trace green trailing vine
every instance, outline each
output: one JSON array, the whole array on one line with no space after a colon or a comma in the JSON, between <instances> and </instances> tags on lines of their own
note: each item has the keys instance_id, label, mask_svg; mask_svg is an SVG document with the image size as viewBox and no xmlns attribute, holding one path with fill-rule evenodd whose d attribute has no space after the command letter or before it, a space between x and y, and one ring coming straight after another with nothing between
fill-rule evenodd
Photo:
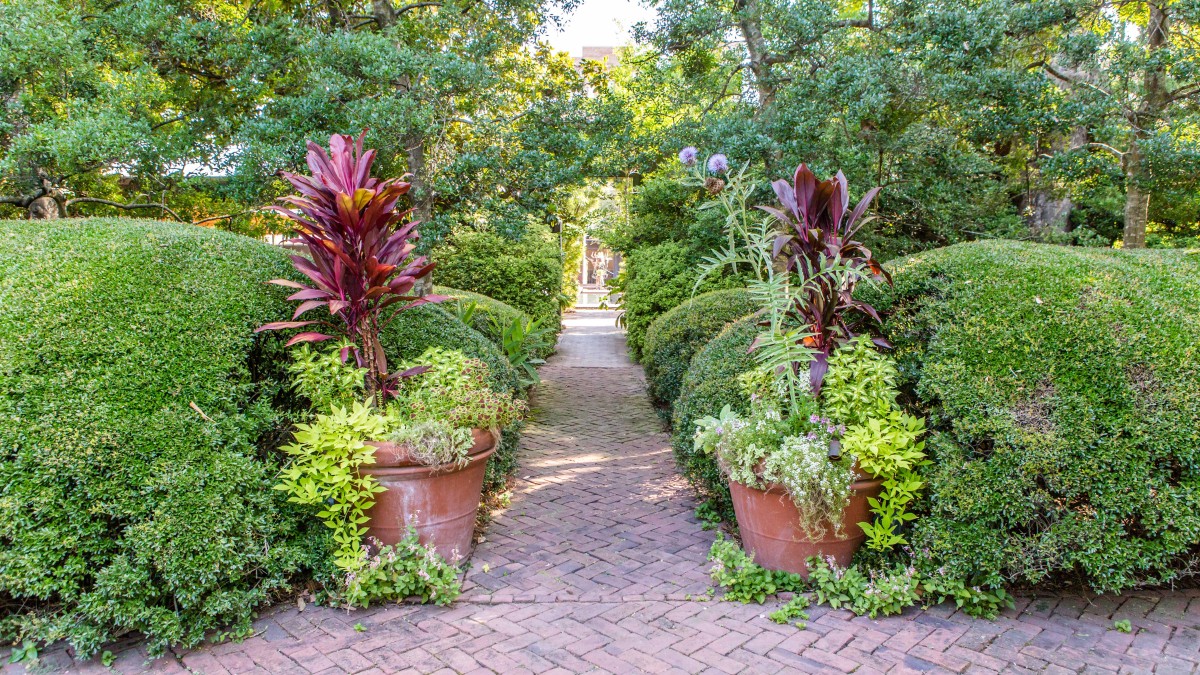
<instances>
[{"instance_id":1,"label":"green trailing vine","mask_svg":"<svg viewBox=\"0 0 1200 675\"><path fill-rule=\"evenodd\" d=\"M293 459L280 473L281 482L273 488L289 493L288 501L318 507L317 517L332 530L337 547L334 553L334 563L343 572L353 572L359 568L361 536L367 532L363 525L369 520L364 512L374 504L374 495L384 490L372 476L359 473L359 466L374 463L374 447L366 444L362 439L381 438L387 429L386 420L372 408L356 400L349 409L335 405L328 414L318 414L312 424L298 424L294 443L281 448Z\"/></svg>"},{"instance_id":2,"label":"green trailing vine","mask_svg":"<svg viewBox=\"0 0 1200 675\"><path fill-rule=\"evenodd\" d=\"M714 563L710 573L715 585L725 589L723 599L745 603L754 602L761 604L769 597L781 592L801 592L804 588L804 579L799 575L782 571L767 570L756 564L735 542L727 540L719 533L710 551L709 560Z\"/></svg>"},{"instance_id":3,"label":"green trailing vine","mask_svg":"<svg viewBox=\"0 0 1200 675\"><path fill-rule=\"evenodd\" d=\"M909 541L896 530L917 517L908 510L926 484L916 470L929 464L924 451L924 441L920 440L925 431L924 419L908 415L898 410L892 410L883 416L875 417L848 429L842 440L843 451L857 458L862 471L876 478L883 478L882 491L878 498L869 498L870 509L875 515L874 523L864 522L859 524L867 536L866 544L869 549L882 552Z\"/></svg>"},{"instance_id":4,"label":"green trailing vine","mask_svg":"<svg viewBox=\"0 0 1200 675\"><path fill-rule=\"evenodd\" d=\"M920 604L927 607L952 600L959 609L970 616L994 619L1003 608L1013 606L1013 598L1002 588L984 588L948 574L943 568L927 573L920 568L923 561L913 558L906 562L894 562L889 566L867 570L857 564L843 569L830 560L813 557L806 561L810 574L807 582L799 575L762 568L735 543L719 535L710 551L709 560L715 563L710 573L715 586L725 588L723 600L763 604L769 597L786 592L797 593L795 597L770 614L770 619L778 623L787 623L796 618L808 619L804 612L811 600L799 593L811 592L817 603L871 617L899 614L906 608Z\"/></svg>"}]
</instances>

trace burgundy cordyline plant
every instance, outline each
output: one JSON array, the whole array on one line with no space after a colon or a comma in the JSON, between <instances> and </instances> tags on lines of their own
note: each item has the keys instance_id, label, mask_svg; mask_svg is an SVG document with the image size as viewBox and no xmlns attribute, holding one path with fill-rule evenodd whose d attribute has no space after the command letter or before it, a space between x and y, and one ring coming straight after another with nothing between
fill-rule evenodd
<instances>
[{"instance_id":1,"label":"burgundy cordyline plant","mask_svg":"<svg viewBox=\"0 0 1200 675\"><path fill-rule=\"evenodd\" d=\"M828 366L828 358L838 346L854 337L852 314L865 315L879 322L880 318L874 307L852 297L857 281L864 277L891 284L891 277L873 257L871 251L852 238L867 221L862 216L882 188L876 187L868 191L850 213L847 180L840 170L835 177L820 182L803 162L795 171L793 183L780 179L772 184L781 208L758 207L776 218L787 230L775 239L773 256L784 256L787 271L797 275L806 288L794 311L800 321L808 326L810 334L804 337L804 345L813 351L812 361L808 364L813 395L818 397ZM890 346L884 339L875 338L876 345ZM839 267L846 273L835 273Z\"/></svg>"},{"instance_id":2,"label":"burgundy cordyline plant","mask_svg":"<svg viewBox=\"0 0 1200 675\"><path fill-rule=\"evenodd\" d=\"M259 327L255 332L317 326L325 332L309 330L293 336L286 345L343 337L352 344L341 352L343 361L353 355L359 366L367 370L365 388L369 400L380 406L387 396L395 394L399 379L426 370L417 368L390 375L380 335L384 327L401 311L446 298L428 295L421 297L411 294L416 282L434 268L424 257L412 257L418 235L415 222L406 221L410 211L398 211L396 207L411 185L399 179L380 180L369 175L376 151L363 149L364 132L357 139L344 135L332 135L329 153L309 140L307 162L312 176L280 173L301 194L281 199L292 207L272 206L274 210L296 223L298 239L306 245L310 257L291 255L294 267L311 281L308 285L281 278L270 282L299 290L288 298L299 302L291 321L272 322ZM317 309L327 310L328 318L300 321L300 316Z\"/></svg>"}]
</instances>

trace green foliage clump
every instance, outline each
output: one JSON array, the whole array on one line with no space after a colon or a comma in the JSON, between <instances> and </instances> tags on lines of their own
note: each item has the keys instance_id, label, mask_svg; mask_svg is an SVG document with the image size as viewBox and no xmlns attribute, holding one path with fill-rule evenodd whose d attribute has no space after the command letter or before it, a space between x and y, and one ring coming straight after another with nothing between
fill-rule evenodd
<instances>
[{"instance_id":1,"label":"green foliage clump","mask_svg":"<svg viewBox=\"0 0 1200 675\"><path fill-rule=\"evenodd\" d=\"M1169 582L1194 554L1200 535L1200 368L1195 339L1200 329L1200 259L1180 251L1116 251L1006 242L977 242L928 252L890 263L896 285L869 299L888 314L884 332L895 344L902 385L930 412L928 514L917 521L912 546L930 551L931 565L984 586L1080 579L1099 591L1115 591L1140 584Z\"/></svg>"},{"instance_id":2,"label":"green foliage clump","mask_svg":"<svg viewBox=\"0 0 1200 675\"><path fill-rule=\"evenodd\" d=\"M561 328L563 269L562 257L557 244L530 232L518 242L490 232L476 231L457 232L445 243L432 251L431 258L437 265L434 276L438 283L488 296L524 312L534 319L541 319L556 332Z\"/></svg>"},{"instance_id":3,"label":"green foliage clump","mask_svg":"<svg viewBox=\"0 0 1200 675\"><path fill-rule=\"evenodd\" d=\"M682 382L694 355L729 323L755 312L758 307L746 289L727 289L702 294L684 302L655 319L647 330L643 344L641 361L644 365L650 396L659 405L670 406L678 398Z\"/></svg>"},{"instance_id":4,"label":"green foliage clump","mask_svg":"<svg viewBox=\"0 0 1200 675\"><path fill-rule=\"evenodd\" d=\"M713 455L696 451L693 438L699 421L729 405L733 412L744 413L750 406L739 382L739 376L756 368L755 358L748 350L759 331L754 319L747 317L731 324L715 337L694 356L683 381L673 412L673 446L677 462L684 473L710 499L714 509L727 520L732 520L732 509L728 486Z\"/></svg>"},{"instance_id":5,"label":"green foliage clump","mask_svg":"<svg viewBox=\"0 0 1200 675\"><path fill-rule=\"evenodd\" d=\"M444 421L456 428L471 429L478 428L487 429L495 433L511 425L521 418L526 409L525 402L510 392L496 392L489 386L487 366L479 359L467 358L461 351L432 347L417 358L398 367L405 370L420 366L429 367L425 372L406 378L394 403L389 406L389 415L427 421Z\"/></svg>"},{"instance_id":6,"label":"green foliage clump","mask_svg":"<svg viewBox=\"0 0 1200 675\"><path fill-rule=\"evenodd\" d=\"M411 361L411 365L429 365L417 362L416 358L432 347L455 350L470 358L477 358L487 366L487 381L493 392L501 396L518 393L520 389L519 378L502 351L481 335L438 306L425 305L401 313L384 332L383 341L390 358L398 362L403 359ZM488 463L484 489L486 493L503 489L508 477L515 468L521 422L516 422L507 426L501 433L496 452Z\"/></svg>"},{"instance_id":7,"label":"green foliage clump","mask_svg":"<svg viewBox=\"0 0 1200 675\"><path fill-rule=\"evenodd\" d=\"M287 501L319 508L317 516L332 532L335 543L334 563L341 571L350 572L358 570L360 542L368 521L365 511L373 504L374 495L385 490L372 475L360 475L359 466L374 464L375 447L367 444L366 440L383 438L388 422L373 409L355 400L349 409L334 405L328 412L317 414L311 424L298 424L293 443L280 448L293 458L280 473L280 483L273 488L289 495Z\"/></svg>"},{"instance_id":8,"label":"green foliage clump","mask_svg":"<svg viewBox=\"0 0 1200 675\"><path fill-rule=\"evenodd\" d=\"M795 626L802 630L806 628L809 615L805 610L811 605L811 600L805 595L797 595L767 616L772 622L783 625L790 623L796 619Z\"/></svg>"},{"instance_id":9,"label":"green foliage clump","mask_svg":"<svg viewBox=\"0 0 1200 675\"><path fill-rule=\"evenodd\" d=\"M354 402L361 399L367 370L353 366L353 362L343 363L339 354L341 348L323 351L314 350L310 344L301 344L292 353L292 362L287 369L292 378L294 390L309 401L313 410L325 411L337 406L349 409Z\"/></svg>"},{"instance_id":10,"label":"green foliage clump","mask_svg":"<svg viewBox=\"0 0 1200 675\"><path fill-rule=\"evenodd\" d=\"M723 599L731 601L764 603L767 597L783 592L797 592L804 589L804 580L800 575L783 571L768 570L756 564L734 541L727 540L719 533L710 550L709 561L714 563L710 573L714 584L725 589Z\"/></svg>"},{"instance_id":11,"label":"green foliage clump","mask_svg":"<svg viewBox=\"0 0 1200 675\"><path fill-rule=\"evenodd\" d=\"M499 348L482 335L436 305L424 305L401 313L384 331L382 339L390 361L413 360L431 347L440 347L460 351L468 357L480 359L488 366L489 382L496 392L514 392L519 390L518 375Z\"/></svg>"},{"instance_id":12,"label":"green foliage clump","mask_svg":"<svg viewBox=\"0 0 1200 675\"><path fill-rule=\"evenodd\" d=\"M696 293L742 286L743 282L735 278L714 276L704 281L699 289L694 288L700 272L697 267L698 257L683 244L674 241L634 250L625 258L623 270L617 279L617 290L623 293L622 302L628 345L635 359L642 360L644 340L650 325L662 314L684 303Z\"/></svg>"},{"instance_id":13,"label":"green foliage clump","mask_svg":"<svg viewBox=\"0 0 1200 675\"><path fill-rule=\"evenodd\" d=\"M410 525L404 537L395 546L382 546L378 540L372 539L370 547L359 547L359 557L355 564L356 571L350 575L342 595L337 598L349 606L365 607L377 599L403 600L409 598L419 598L421 602L447 605L454 601L461 593L460 570L456 566L457 560L447 561L434 550L420 543L415 528Z\"/></svg>"},{"instance_id":14,"label":"green foliage clump","mask_svg":"<svg viewBox=\"0 0 1200 675\"><path fill-rule=\"evenodd\" d=\"M893 361L878 351L870 339L865 336L861 336L837 349L828 359L829 367L822 391L822 408L827 416L847 426L860 424L869 419L888 415L896 406L897 371Z\"/></svg>"},{"instance_id":15,"label":"green foliage clump","mask_svg":"<svg viewBox=\"0 0 1200 675\"><path fill-rule=\"evenodd\" d=\"M818 603L827 604L835 609L845 608L859 615L867 615L871 617L899 614L905 608L916 604L921 598L919 577L916 568L899 566L865 575L857 566L844 569L829 561L814 556L806 561Z\"/></svg>"},{"instance_id":16,"label":"green foliage clump","mask_svg":"<svg viewBox=\"0 0 1200 675\"><path fill-rule=\"evenodd\" d=\"M282 441L295 410L284 369L288 359L280 336L253 333L254 327L290 314L287 292L264 282L293 273L280 250L242 237L186 225L127 219L0 222L0 602L10 614L0 618L0 634L11 641L68 639L79 654L90 655L122 632L135 630L147 635L151 652L200 642L207 631L232 626L247 631L254 609L288 587L290 579L323 564L329 540L318 525L311 528L272 486L280 463L272 449Z\"/></svg>"}]
</instances>

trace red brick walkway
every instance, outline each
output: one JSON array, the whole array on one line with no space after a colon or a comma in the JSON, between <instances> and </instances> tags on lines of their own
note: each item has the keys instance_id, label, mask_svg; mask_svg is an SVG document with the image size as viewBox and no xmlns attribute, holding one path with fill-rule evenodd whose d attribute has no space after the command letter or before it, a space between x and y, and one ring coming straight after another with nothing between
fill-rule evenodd
<instances>
[{"instance_id":1,"label":"red brick walkway","mask_svg":"<svg viewBox=\"0 0 1200 675\"><path fill-rule=\"evenodd\" d=\"M609 314L592 312L569 318L559 354L544 368L532 419L525 432L520 468L510 507L497 516L473 556L462 599L450 608L395 605L350 613L311 606L301 612L291 605L270 610L256 623L257 635L243 642L210 646L149 663L136 643L118 652L117 671L224 673L545 672L858 672L1196 672L1200 657L1200 592L1145 593L1090 599L1077 596L1025 599L995 622L972 619L943 606L876 621L822 608L811 608L807 630L773 624L765 618L774 605L754 606L695 598L708 588L706 554L713 537L692 516L695 505L684 482L675 474L668 442L644 396L641 370L625 358L623 340ZM98 663L78 664L61 648L43 656L43 669L104 670ZM1134 630L1127 634L1112 629L1118 619L1129 619Z\"/></svg>"}]
</instances>

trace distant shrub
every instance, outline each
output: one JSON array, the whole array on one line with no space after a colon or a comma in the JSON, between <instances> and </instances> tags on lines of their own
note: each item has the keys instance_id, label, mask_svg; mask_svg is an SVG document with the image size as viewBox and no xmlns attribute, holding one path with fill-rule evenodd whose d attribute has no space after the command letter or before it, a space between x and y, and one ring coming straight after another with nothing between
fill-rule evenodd
<instances>
[{"instance_id":1,"label":"distant shrub","mask_svg":"<svg viewBox=\"0 0 1200 675\"><path fill-rule=\"evenodd\" d=\"M884 330L894 343L903 382L932 421L927 514L918 520L912 542L955 575L991 585L1068 581L1106 592L1171 580L1200 553L1200 361L1195 344L1200 331L1200 258L1177 251L1120 251L989 241L938 249L889 263L896 287L862 294L888 314Z\"/></svg>"},{"instance_id":2,"label":"distant shrub","mask_svg":"<svg viewBox=\"0 0 1200 675\"><path fill-rule=\"evenodd\" d=\"M141 631L155 653L173 644L194 645L216 628L248 629L253 610L324 560L326 534L292 509L272 486L281 461L272 450L285 435L291 423L282 336L252 333L256 325L290 315L286 289L266 285L268 279L292 275L291 265L279 250L247 238L188 225L136 220L0 221L0 607L11 614L0 618L0 634L7 638L68 639L85 656L126 630Z\"/></svg>"},{"instance_id":3,"label":"distant shrub","mask_svg":"<svg viewBox=\"0 0 1200 675\"><path fill-rule=\"evenodd\" d=\"M563 278L562 258L558 246L530 232L520 241L514 241L493 233L478 231L463 231L455 234L445 243L432 251L431 258L438 264L433 274L436 284L482 294L512 306L535 318L543 318L543 323L559 330L561 323L561 301Z\"/></svg>"},{"instance_id":4,"label":"distant shrub","mask_svg":"<svg viewBox=\"0 0 1200 675\"><path fill-rule=\"evenodd\" d=\"M678 398L681 386L694 354L702 348L730 322L755 312L758 308L746 289L727 289L698 295L661 315L650 325L645 337L642 354L650 396L656 404L669 406Z\"/></svg>"},{"instance_id":5,"label":"distant shrub","mask_svg":"<svg viewBox=\"0 0 1200 675\"><path fill-rule=\"evenodd\" d=\"M673 446L677 462L687 477L703 491L723 518L733 523L733 516L727 481L719 469L715 457L694 451L693 442L697 421L706 416L713 415L728 404L737 412L746 412L749 404L738 383L738 376L753 369L755 365L754 356L747 351L759 331L755 318L745 317L729 325L707 344L694 356L683 380L673 414Z\"/></svg>"},{"instance_id":6,"label":"distant shrub","mask_svg":"<svg viewBox=\"0 0 1200 675\"><path fill-rule=\"evenodd\" d=\"M633 251L626 257L623 271L618 278L619 290L623 293L622 302L628 345L635 359L642 360L646 332L655 319L692 297L695 283L699 275L697 268L698 257L683 244L675 242L667 242ZM699 292L738 287L744 284L738 279L713 276L702 285Z\"/></svg>"}]
</instances>

